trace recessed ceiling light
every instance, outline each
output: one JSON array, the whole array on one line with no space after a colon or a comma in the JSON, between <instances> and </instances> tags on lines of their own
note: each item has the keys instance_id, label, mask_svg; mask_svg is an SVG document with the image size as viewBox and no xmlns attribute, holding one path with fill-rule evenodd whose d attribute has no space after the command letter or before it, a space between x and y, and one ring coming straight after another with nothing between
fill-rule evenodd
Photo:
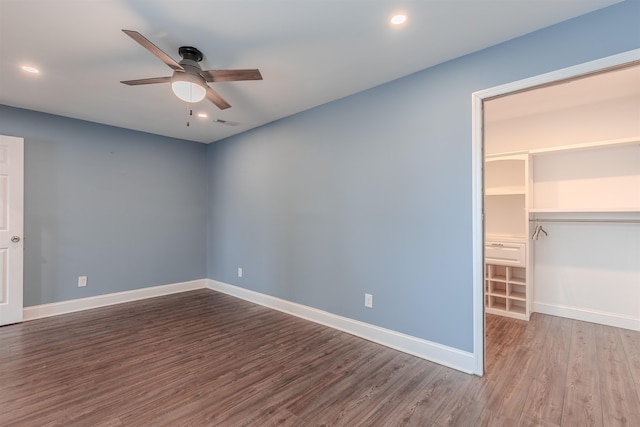
<instances>
[{"instance_id":1,"label":"recessed ceiling light","mask_svg":"<svg viewBox=\"0 0 640 427\"><path fill-rule=\"evenodd\" d=\"M396 14L394 15L393 15L390 21L393 25L400 25L406 22L407 18L407 16L403 14Z\"/></svg>"},{"instance_id":2,"label":"recessed ceiling light","mask_svg":"<svg viewBox=\"0 0 640 427\"><path fill-rule=\"evenodd\" d=\"M201 112L196 115L200 118L207 118L208 116L208 114L203 112Z\"/></svg>"},{"instance_id":3,"label":"recessed ceiling light","mask_svg":"<svg viewBox=\"0 0 640 427\"><path fill-rule=\"evenodd\" d=\"M23 65L25 66L21 66L21 69L26 72L33 74L38 74L41 72L36 68L31 66Z\"/></svg>"}]
</instances>

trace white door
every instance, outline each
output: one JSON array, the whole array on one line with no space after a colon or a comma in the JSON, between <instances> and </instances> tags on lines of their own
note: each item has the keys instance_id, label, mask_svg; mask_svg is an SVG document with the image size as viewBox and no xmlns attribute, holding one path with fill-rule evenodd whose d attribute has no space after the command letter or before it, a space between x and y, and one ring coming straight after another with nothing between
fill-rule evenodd
<instances>
[{"instance_id":1,"label":"white door","mask_svg":"<svg viewBox=\"0 0 640 427\"><path fill-rule=\"evenodd\" d=\"M23 321L23 203L24 181L24 143L22 138L4 136L0 136L0 326Z\"/></svg>"}]
</instances>

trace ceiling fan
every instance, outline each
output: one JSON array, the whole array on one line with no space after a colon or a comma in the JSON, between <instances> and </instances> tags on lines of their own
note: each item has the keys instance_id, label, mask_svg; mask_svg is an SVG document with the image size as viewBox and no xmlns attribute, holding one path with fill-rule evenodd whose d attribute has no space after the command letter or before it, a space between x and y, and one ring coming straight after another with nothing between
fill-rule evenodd
<instances>
[{"instance_id":1,"label":"ceiling fan","mask_svg":"<svg viewBox=\"0 0 640 427\"><path fill-rule=\"evenodd\" d=\"M161 83L171 83L172 89L175 95L182 100L188 102L198 102L206 98L222 110L232 107L220 95L209 86L207 82L221 82L255 80L262 80L261 72L257 69L219 70L202 70L199 63L203 59L203 55L197 48L189 46L183 46L179 48L178 53L183 59L178 63L137 31L121 30L174 70L172 77L160 77L122 81L120 82L127 85L139 85Z\"/></svg>"}]
</instances>

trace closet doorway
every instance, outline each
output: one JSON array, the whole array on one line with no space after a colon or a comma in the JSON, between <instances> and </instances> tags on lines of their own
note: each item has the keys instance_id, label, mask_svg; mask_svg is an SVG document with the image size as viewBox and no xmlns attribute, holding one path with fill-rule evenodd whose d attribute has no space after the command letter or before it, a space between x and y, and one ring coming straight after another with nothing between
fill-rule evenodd
<instances>
[{"instance_id":1,"label":"closet doorway","mask_svg":"<svg viewBox=\"0 0 640 427\"><path fill-rule=\"evenodd\" d=\"M624 54L474 94L474 145L475 158L481 165L481 186L479 203L484 212L484 225L480 217L481 266L476 266L483 283L476 283L474 330L478 350L484 348L484 313L527 321L534 312L640 330L640 264L640 153L640 50ZM475 352L478 371L484 372L484 352L480 358Z\"/></svg>"}]
</instances>

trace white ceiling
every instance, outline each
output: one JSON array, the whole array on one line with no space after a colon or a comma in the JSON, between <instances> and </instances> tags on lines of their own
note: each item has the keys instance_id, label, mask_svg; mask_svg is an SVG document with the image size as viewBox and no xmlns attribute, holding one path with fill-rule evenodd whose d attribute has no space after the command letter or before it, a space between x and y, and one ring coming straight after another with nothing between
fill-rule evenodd
<instances>
[{"instance_id":1,"label":"white ceiling","mask_svg":"<svg viewBox=\"0 0 640 427\"><path fill-rule=\"evenodd\" d=\"M618 2L609 0L247 0L0 0L0 104L18 107L189 140L209 143L384 83L446 61ZM171 94L168 84L129 86L118 83L123 80L171 75L172 70L123 33L121 29L137 30L176 60L178 46L193 45L204 53L203 69L260 68L264 81L213 83L214 87L233 107L222 112L206 101L193 105L194 112L207 112L207 120L192 118L187 128L188 106ZM407 12L408 20L404 27L392 28L388 22L391 14L399 10ZM25 63L41 69L40 75L28 75L18 68ZM235 126L216 123L215 118L239 123Z\"/></svg>"}]
</instances>

